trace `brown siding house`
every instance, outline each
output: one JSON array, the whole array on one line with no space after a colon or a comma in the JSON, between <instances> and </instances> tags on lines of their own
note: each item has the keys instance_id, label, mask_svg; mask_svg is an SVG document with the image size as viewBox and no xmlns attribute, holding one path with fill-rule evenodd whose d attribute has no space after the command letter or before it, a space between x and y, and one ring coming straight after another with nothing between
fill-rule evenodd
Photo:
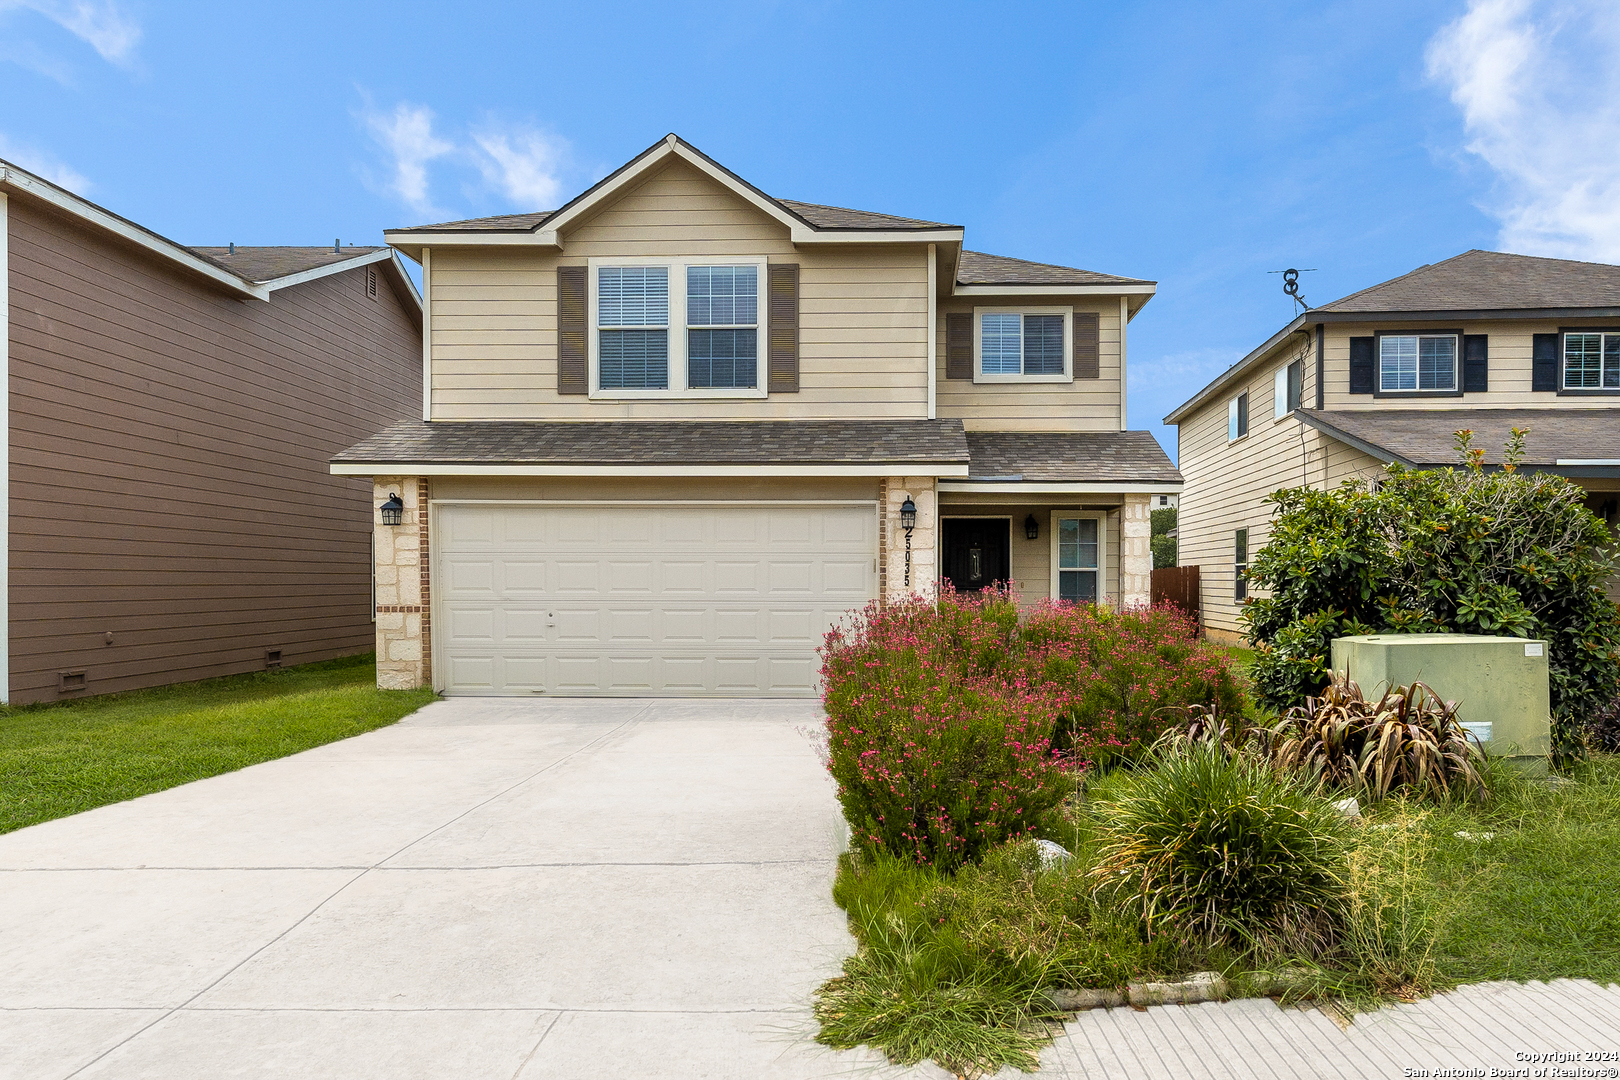
<instances>
[{"instance_id":1,"label":"brown siding house","mask_svg":"<svg viewBox=\"0 0 1620 1080\"><path fill-rule=\"evenodd\" d=\"M4 701L33 703L286 666L372 649L370 484L329 474L328 458L384 422L418 414L421 388L421 311L416 292L388 248L186 248L158 236L0 160L0 360L5 363L6 542Z\"/></svg>"}]
</instances>

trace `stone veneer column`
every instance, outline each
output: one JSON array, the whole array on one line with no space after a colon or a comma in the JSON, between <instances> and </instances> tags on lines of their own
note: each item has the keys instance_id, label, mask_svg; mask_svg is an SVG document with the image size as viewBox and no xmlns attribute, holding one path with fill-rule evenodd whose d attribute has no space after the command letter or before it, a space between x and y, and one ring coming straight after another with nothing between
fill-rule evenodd
<instances>
[{"instance_id":1,"label":"stone veneer column","mask_svg":"<svg viewBox=\"0 0 1620 1080\"><path fill-rule=\"evenodd\" d=\"M893 600L915 593L931 598L936 595L938 572L935 559L937 527L937 501L936 480L931 477L890 477L882 487L884 501L882 523L884 533L881 546L883 563L881 576L886 599ZM910 586L906 585L906 535L900 524L900 509L909 495L917 507L917 523L912 535Z\"/></svg>"},{"instance_id":2,"label":"stone veneer column","mask_svg":"<svg viewBox=\"0 0 1620 1080\"><path fill-rule=\"evenodd\" d=\"M426 482L414 477L374 477L374 508L386 501L391 493L397 493L405 505L400 526L375 525L376 591L377 685L383 689L414 689L430 683L426 552L427 547Z\"/></svg>"},{"instance_id":3,"label":"stone veneer column","mask_svg":"<svg viewBox=\"0 0 1620 1080\"><path fill-rule=\"evenodd\" d=\"M1121 514L1121 551L1120 555L1121 583L1121 606L1126 608L1150 604L1152 564L1151 543L1151 497L1147 495L1125 495Z\"/></svg>"}]
</instances>

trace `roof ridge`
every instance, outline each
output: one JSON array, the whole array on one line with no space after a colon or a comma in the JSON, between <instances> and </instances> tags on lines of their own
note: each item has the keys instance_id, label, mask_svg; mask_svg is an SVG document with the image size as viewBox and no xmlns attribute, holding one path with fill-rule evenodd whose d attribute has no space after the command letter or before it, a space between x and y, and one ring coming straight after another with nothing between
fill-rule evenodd
<instances>
[{"instance_id":1,"label":"roof ridge","mask_svg":"<svg viewBox=\"0 0 1620 1080\"><path fill-rule=\"evenodd\" d=\"M1423 271L1455 261L1475 252L1481 251L1484 249L1469 249L1469 250L1436 262L1423 264L1405 273L1367 287L1329 302L1316 310L1329 310L1335 305L1343 303L1368 293L1411 277Z\"/></svg>"}]
</instances>

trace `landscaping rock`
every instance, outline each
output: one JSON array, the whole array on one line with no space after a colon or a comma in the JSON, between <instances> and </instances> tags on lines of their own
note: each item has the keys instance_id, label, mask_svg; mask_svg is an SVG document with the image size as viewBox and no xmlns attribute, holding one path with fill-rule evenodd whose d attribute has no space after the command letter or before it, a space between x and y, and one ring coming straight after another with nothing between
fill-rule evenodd
<instances>
[{"instance_id":1,"label":"landscaping rock","mask_svg":"<svg viewBox=\"0 0 1620 1080\"><path fill-rule=\"evenodd\" d=\"M1154 982L1130 983L1127 989L1128 1001L1133 1005L1191 1004L1201 1002L1222 1000L1228 993L1227 981L1217 972L1200 972L1183 981L1158 983Z\"/></svg>"},{"instance_id":2,"label":"landscaping rock","mask_svg":"<svg viewBox=\"0 0 1620 1080\"><path fill-rule=\"evenodd\" d=\"M1278 971L1270 972L1252 972L1246 980L1252 992L1264 996L1280 995L1291 991L1304 989L1311 984L1311 974L1308 970L1295 967L1287 967Z\"/></svg>"},{"instance_id":3,"label":"landscaping rock","mask_svg":"<svg viewBox=\"0 0 1620 1080\"><path fill-rule=\"evenodd\" d=\"M1352 796L1333 802L1332 805L1345 819L1358 821L1362 819L1362 815L1358 800Z\"/></svg>"},{"instance_id":4,"label":"landscaping rock","mask_svg":"<svg viewBox=\"0 0 1620 1080\"><path fill-rule=\"evenodd\" d=\"M1059 1011L1076 1012L1101 1007L1111 1008L1126 1004L1126 995L1122 991L1110 989L1058 989L1048 991L1048 998Z\"/></svg>"},{"instance_id":5,"label":"landscaping rock","mask_svg":"<svg viewBox=\"0 0 1620 1080\"><path fill-rule=\"evenodd\" d=\"M1072 856L1064 847L1050 840L1042 839L1036 841L1036 846L1040 856L1041 868L1046 869L1062 868L1070 862Z\"/></svg>"}]
</instances>

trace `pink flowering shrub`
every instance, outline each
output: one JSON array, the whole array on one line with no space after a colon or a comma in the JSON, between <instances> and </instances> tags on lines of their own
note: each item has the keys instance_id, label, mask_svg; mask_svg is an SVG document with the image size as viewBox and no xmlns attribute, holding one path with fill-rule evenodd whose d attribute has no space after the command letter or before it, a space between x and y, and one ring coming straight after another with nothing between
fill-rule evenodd
<instances>
[{"instance_id":1,"label":"pink flowering shrub","mask_svg":"<svg viewBox=\"0 0 1620 1080\"><path fill-rule=\"evenodd\" d=\"M1196 639L1196 626L1169 606L1121 613L1085 605L1042 603L1022 620L1006 592L957 595L947 589L936 605L916 598L882 607L871 603L847 626L829 630L821 655L831 772L856 844L948 870L979 860L990 848L1037 833L1073 787L1073 769L1087 760L1134 752L1178 720L1165 709L1194 703L1211 704L1230 715L1243 703L1226 655Z\"/></svg>"}]
</instances>

